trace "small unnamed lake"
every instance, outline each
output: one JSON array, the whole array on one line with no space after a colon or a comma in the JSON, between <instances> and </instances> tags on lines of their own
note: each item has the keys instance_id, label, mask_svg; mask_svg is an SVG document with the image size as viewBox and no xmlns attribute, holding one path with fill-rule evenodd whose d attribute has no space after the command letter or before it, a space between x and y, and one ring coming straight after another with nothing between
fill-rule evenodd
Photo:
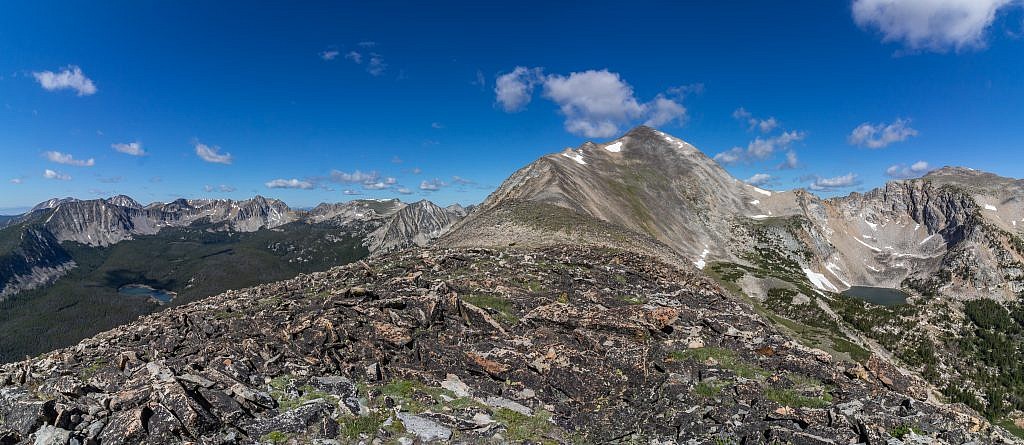
<instances>
[{"instance_id":1,"label":"small unnamed lake","mask_svg":"<svg viewBox=\"0 0 1024 445\"><path fill-rule=\"evenodd\" d=\"M842 292L843 295L863 300L873 304L885 306L892 306L905 304L909 295L904 292L897 289L865 286L854 286Z\"/></svg>"},{"instance_id":2,"label":"small unnamed lake","mask_svg":"<svg viewBox=\"0 0 1024 445\"><path fill-rule=\"evenodd\" d=\"M165 304L171 302L176 295L175 293L168 291L154 288L146 285L138 284L129 284L119 288L118 293L125 296L148 297L152 298L160 304Z\"/></svg>"}]
</instances>

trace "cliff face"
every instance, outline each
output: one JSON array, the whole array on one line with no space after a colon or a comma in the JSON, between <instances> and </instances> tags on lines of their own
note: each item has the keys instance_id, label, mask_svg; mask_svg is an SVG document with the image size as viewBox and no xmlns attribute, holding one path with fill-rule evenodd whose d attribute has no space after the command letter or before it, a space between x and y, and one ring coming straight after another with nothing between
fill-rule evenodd
<instances>
[{"instance_id":1,"label":"cliff face","mask_svg":"<svg viewBox=\"0 0 1024 445\"><path fill-rule=\"evenodd\" d=\"M803 347L703 277L630 252L574 247L531 249L407 251L278 283L233 291L149 316L63 350L0 368L0 438L11 443L54 436L86 443L311 443L318 439L352 443L379 441L601 443L626 440L708 443L714 441L820 443L884 443L917 430L935 444L999 440L1000 432L964 410L927 401L926 385L874 356L863 365L841 363L824 351Z\"/></svg>"}]
</instances>

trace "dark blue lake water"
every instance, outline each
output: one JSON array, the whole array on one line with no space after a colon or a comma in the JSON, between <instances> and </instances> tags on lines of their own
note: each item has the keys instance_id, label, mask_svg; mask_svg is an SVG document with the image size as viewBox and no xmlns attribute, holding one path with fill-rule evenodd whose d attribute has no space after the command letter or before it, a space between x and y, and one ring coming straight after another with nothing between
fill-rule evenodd
<instances>
[{"instance_id":1,"label":"dark blue lake water","mask_svg":"<svg viewBox=\"0 0 1024 445\"><path fill-rule=\"evenodd\" d=\"M885 306L891 306L905 304L909 295L897 289L863 286L854 286L849 289L841 293L850 297L857 298L875 304Z\"/></svg>"},{"instance_id":2,"label":"dark blue lake water","mask_svg":"<svg viewBox=\"0 0 1024 445\"><path fill-rule=\"evenodd\" d=\"M159 289L156 289L149 286L138 284L129 284L118 289L118 293L122 295L129 296L151 297L162 304L169 303L174 298L175 294L171 292Z\"/></svg>"}]
</instances>

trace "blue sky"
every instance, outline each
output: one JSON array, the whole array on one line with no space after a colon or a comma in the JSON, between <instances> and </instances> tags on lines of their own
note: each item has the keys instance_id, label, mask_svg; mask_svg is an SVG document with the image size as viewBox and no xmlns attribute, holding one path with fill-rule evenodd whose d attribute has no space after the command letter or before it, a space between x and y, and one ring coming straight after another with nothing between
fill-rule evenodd
<instances>
[{"instance_id":1,"label":"blue sky","mask_svg":"<svg viewBox=\"0 0 1024 445\"><path fill-rule=\"evenodd\" d=\"M1024 176L1019 154L1024 136L1024 6L1020 0L818 0L782 2L597 2L586 7L545 2L358 2L108 2L101 8L86 2L3 2L0 11L0 213L11 213L53 196L97 197L124 192L146 203L183 197L244 198L257 194L280 198L297 207L361 198L432 199L442 204L479 202L510 173L538 157L589 140L604 141L641 123L651 123L717 157L735 176L778 189L807 187L827 196L875 187L894 177L914 176L941 165L963 165L1016 177Z\"/></svg>"}]
</instances>

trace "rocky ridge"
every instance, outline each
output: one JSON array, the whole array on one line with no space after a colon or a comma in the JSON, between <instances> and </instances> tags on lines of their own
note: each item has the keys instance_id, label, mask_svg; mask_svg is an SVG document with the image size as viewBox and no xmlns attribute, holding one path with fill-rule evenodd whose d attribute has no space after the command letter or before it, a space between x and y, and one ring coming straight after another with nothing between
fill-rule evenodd
<instances>
[{"instance_id":1,"label":"rocky ridge","mask_svg":"<svg viewBox=\"0 0 1024 445\"><path fill-rule=\"evenodd\" d=\"M865 365L842 362L825 352L799 345L708 279L635 253L587 247L551 247L527 250L409 250L281 282L234 291L152 315L58 351L0 368L0 442L5 443L332 443L400 442L517 443L954 443L1003 442L1005 434L964 408L927 401L927 385L873 356Z\"/></svg>"}]
</instances>

